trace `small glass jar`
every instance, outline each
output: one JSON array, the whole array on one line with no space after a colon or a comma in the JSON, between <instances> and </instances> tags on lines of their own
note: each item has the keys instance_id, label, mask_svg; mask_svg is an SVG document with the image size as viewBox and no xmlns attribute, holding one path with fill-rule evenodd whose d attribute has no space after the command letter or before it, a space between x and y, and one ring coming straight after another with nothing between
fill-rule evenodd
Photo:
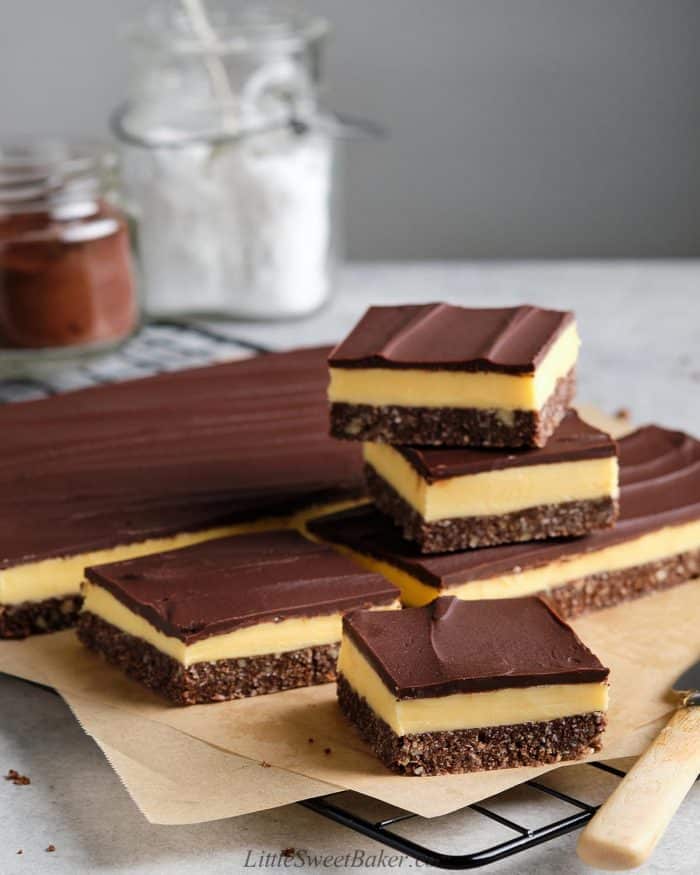
<instances>
[{"instance_id":1,"label":"small glass jar","mask_svg":"<svg viewBox=\"0 0 700 875\"><path fill-rule=\"evenodd\" d=\"M133 333L138 321L137 302L130 255L129 238L125 217L108 199L109 180L113 174L114 156L104 148L60 142L45 142L28 145L0 148L0 365L6 366L41 357L64 356L107 350Z\"/></svg>"},{"instance_id":2,"label":"small glass jar","mask_svg":"<svg viewBox=\"0 0 700 875\"><path fill-rule=\"evenodd\" d=\"M179 4L159 5L132 31L132 81L128 101L113 115L114 129L121 144L122 186L126 209L133 220L145 309L153 316L211 316L257 319L278 319L307 315L320 307L330 294L338 253L337 135L317 107L321 44L327 24L277 7L255 5L241 11L240 3L185 0Z\"/></svg>"}]
</instances>

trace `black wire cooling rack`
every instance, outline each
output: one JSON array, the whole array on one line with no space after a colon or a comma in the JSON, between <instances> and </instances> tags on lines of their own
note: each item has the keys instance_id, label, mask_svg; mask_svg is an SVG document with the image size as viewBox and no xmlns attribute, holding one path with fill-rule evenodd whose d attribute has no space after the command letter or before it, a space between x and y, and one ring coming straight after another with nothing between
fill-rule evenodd
<instances>
[{"instance_id":1,"label":"black wire cooling rack","mask_svg":"<svg viewBox=\"0 0 700 875\"><path fill-rule=\"evenodd\" d=\"M527 850L581 828L591 819L599 807L539 781L531 780L520 786L521 794L523 789L532 796L527 802L537 805L544 796L553 798L576 810L567 816L544 821L535 826L523 824L494 810L498 797L468 806L453 814L428 820L412 813L400 810L379 819L364 816L342 800L346 793L332 794L298 802L302 806L385 845L397 852L432 866L452 870L465 870L483 867ZM450 817L451 845L458 828L455 820L466 812L478 815L503 827L513 837L492 841L480 846L479 833L483 831L483 822L472 820L461 833L480 849L458 854L439 851L430 835L439 836L443 821ZM420 843L409 836L397 833L393 827L405 824L419 825L421 833L429 833ZM582 765L577 768L596 769L620 779L626 772L607 764L597 762ZM521 797L520 804L527 804Z\"/></svg>"},{"instance_id":2,"label":"black wire cooling rack","mask_svg":"<svg viewBox=\"0 0 700 875\"><path fill-rule=\"evenodd\" d=\"M541 810L543 798L553 799L575 810L565 816L542 820L541 813L537 825L528 825L497 811L499 796L442 817L426 819L407 811L394 809L377 817L377 801L354 793L340 792L301 801L300 805L424 864L451 870L473 869L489 865L582 828L599 807L536 779L519 786L519 793L526 792L531 798L520 797L517 806L522 814L530 804ZM198 323L163 321L150 322L130 341L114 353L76 366L29 377L0 380L0 403L34 399L78 388L213 363L266 351L262 347L229 335L227 331ZM456 855L439 850L439 836L449 818L450 845L457 833L478 849ZM623 777L624 772L605 763L592 763L576 767L580 769L595 769L617 778ZM494 824L506 831L496 838L486 826ZM469 824L457 825L456 819L469 814ZM404 835L407 826L414 836Z\"/></svg>"}]
</instances>

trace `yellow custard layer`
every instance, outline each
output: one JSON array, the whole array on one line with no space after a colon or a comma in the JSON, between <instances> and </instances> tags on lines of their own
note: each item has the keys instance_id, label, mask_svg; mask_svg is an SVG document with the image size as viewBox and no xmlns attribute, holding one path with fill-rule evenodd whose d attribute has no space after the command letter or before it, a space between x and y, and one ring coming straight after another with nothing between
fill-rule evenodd
<instances>
[{"instance_id":1,"label":"yellow custard layer","mask_svg":"<svg viewBox=\"0 0 700 875\"><path fill-rule=\"evenodd\" d=\"M167 635L124 605L105 589L87 581L83 585L84 602L82 611L89 611L127 634L140 638L186 667L197 663L256 656L274 653L280 653L338 642L342 633L342 613L337 613L312 617L290 617L278 622L267 621L203 639L188 645L178 638ZM371 609L382 610L397 609L401 606L398 601L379 606Z\"/></svg>"},{"instance_id":2,"label":"yellow custard layer","mask_svg":"<svg viewBox=\"0 0 700 875\"><path fill-rule=\"evenodd\" d=\"M380 573L400 589L402 601L406 606L421 606L431 602L440 595L453 595L464 600L518 597L549 590L567 583L593 574L622 570L667 558L687 551L700 549L700 520L682 525L665 527L658 530L597 551L575 554L565 559L559 559L542 566L483 579L454 584L441 590L424 583L409 573L385 561L379 560L336 545L339 550L355 559L363 568Z\"/></svg>"},{"instance_id":3,"label":"yellow custard layer","mask_svg":"<svg viewBox=\"0 0 700 875\"><path fill-rule=\"evenodd\" d=\"M606 711L608 704L608 683L552 684L470 693L460 693L421 699L397 699L351 640L346 635L342 641L338 664L338 669L356 693L364 698L373 710L399 736L428 732L478 728L544 721L597 711Z\"/></svg>"},{"instance_id":4,"label":"yellow custard layer","mask_svg":"<svg viewBox=\"0 0 700 875\"><path fill-rule=\"evenodd\" d=\"M562 332L533 374L515 375L487 371L475 372L436 370L374 368L330 368L329 401L335 402L376 406L387 405L422 407L441 407L539 411L552 393L558 380L566 376L576 364L580 342L575 323Z\"/></svg>"},{"instance_id":5,"label":"yellow custard layer","mask_svg":"<svg viewBox=\"0 0 700 875\"><path fill-rule=\"evenodd\" d=\"M289 525L291 518L270 518L249 523L243 523L136 542L64 557L56 557L14 566L0 572L0 604L16 604L28 601L38 601L78 594L86 567L130 559L163 551L182 548L215 538L285 527Z\"/></svg>"},{"instance_id":6,"label":"yellow custard layer","mask_svg":"<svg viewBox=\"0 0 700 875\"><path fill-rule=\"evenodd\" d=\"M618 494L618 463L615 457L518 467L458 476L428 483L399 452L390 445L367 442L362 445L365 460L426 522L473 516L501 515L542 505L597 499L608 497L616 498Z\"/></svg>"}]
</instances>

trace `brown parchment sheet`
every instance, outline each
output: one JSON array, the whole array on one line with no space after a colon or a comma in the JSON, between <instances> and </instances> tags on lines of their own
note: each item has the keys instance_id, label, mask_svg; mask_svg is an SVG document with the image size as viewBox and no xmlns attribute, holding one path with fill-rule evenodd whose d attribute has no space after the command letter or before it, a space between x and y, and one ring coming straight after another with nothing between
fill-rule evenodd
<instances>
[{"instance_id":1,"label":"brown parchment sheet","mask_svg":"<svg viewBox=\"0 0 700 875\"><path fill-rule=\"evenodd\" d=\"M340 789L354 790L427 817L439 816L497 793L547 771L553 767L518 769L461 775L420 778L392 775L375 759L337 709L333 684L239 701L179 708L169 705L84 649L71 630L18 642L0 642L0 670L53 686L64 696L88 732L96 739L147 817L159 823L192 822L241 814ZM611 706L604 748L596 759L610 759L639 754L663 725L675 704L669 689L679 673L700 656L697 622L700 615L700 579L678 587L581 618L573 624L581 637L611 670Z\"/></svg>"},{"instance_id":2,"label":"brown parchment sheet","mask_svg":"<svg viewBox=\"0 0 700 875\"><path fill-rule=\"evenodd\" d=\"M83 728L96 742L142 813L150 822L165 825L189 824L232 817L242 814L277 807L338 790L333 786L270 766L261 767L260 762L225 752L164 724L135 718L131 712L111 708L79 696L64 694L65 699Z\"/></svg>"}]
</instances>

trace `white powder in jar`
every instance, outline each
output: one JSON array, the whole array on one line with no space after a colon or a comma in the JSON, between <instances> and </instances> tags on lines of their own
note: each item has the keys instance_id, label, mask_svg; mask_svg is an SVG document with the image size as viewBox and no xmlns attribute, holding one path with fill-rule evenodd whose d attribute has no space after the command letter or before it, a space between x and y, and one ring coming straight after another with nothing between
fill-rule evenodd
<instances>
[{"instance_id":1,"label":"white powder in jar","mask_svg":"<svg viewBox=\"0 0 700 875\"><path fill-rule=\"evenodd\" d=\"M138 247L147 311L164 316L190 313L224 313L257 319L301 315L321 306L329 292L331 265L332 190L334 141L321 131L294 132L288 128L218 144L200 143L174 148L126 148L124 172L128 206L138 221ZM151 134L153 140L167 137L166 130Z\"/></svg>"}]
</instances>

